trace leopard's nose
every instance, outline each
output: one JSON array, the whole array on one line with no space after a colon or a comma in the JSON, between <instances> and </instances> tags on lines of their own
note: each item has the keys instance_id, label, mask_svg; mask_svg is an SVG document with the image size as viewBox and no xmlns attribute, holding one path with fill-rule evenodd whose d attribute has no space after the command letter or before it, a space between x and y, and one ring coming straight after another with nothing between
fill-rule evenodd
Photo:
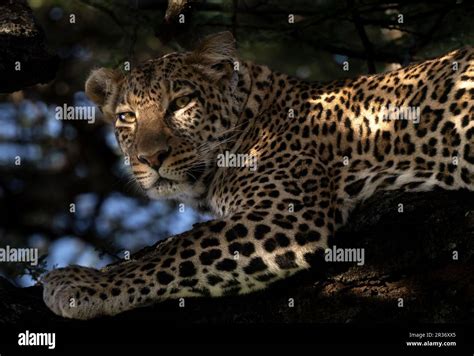
<instances>
[{"instance_id":1,"label":"leopard's nose","mask_svg":"<svg viewBox=\"0 0 474 356\"><path fill-rule=\"evenodd\" d=\"M168 149L161 149L152 154L148 155L144 154L138 154L137 157L138 161L144 164L146 164L152 168L157 169L155 170L159 169L165 159L169 156L170 151L169 147Z\"/></svg>"}]
</instances>

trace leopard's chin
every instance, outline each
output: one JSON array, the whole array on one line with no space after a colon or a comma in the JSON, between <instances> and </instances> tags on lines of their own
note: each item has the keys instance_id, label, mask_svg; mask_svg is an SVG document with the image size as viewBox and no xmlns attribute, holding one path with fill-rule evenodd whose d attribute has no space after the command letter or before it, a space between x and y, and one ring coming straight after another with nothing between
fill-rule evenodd
<instances>
[{"instance_id":1,"label":"leopard's chin","mask_svg":"<svg viewBox=\"0 0 474 356\"><path fill-rule=\"evenodd\" d=\"M153 185L153 187L157 187L158 188L171 186L175 184L176 184L176 182L170 179L162 177L161 177L157 179Z\"/></svg>"},{"instance_id":2,"label":"leopard's chin","mask_svg":"<svg viewBox=\"0 0 474 356\"><path fill-rule=\"evenodd\" d=\"M176 198L183 193L183 184L166 178L160 177L156 181L150 188L146 190L147 196L152 199L171 199Z\"/></svg>"},{"instance_id":3,"label":"leopard's chin","mask_svg":"<svg viewBox=\"0 0 474 356\"><path fill-rule=\"evenodd\" d=\"M196 207L205 203L202 198L206 191L205 185L201 182L194 183L173 181L165 178L161 178L156 181L154 185L145 191L149 199L156 200L173 200L185 203L191 206Z\"/></svg>"},{"instance_id":4,"label":"leopard's chin","mask_svg":"<svg viewBox=\"0 0 474 356\"><path fill-rule=\"evenodd\" d=\"M173 199L179 201L184 201L194 205L194 201L202 196L206 192L206 187L202 180L202 175L206 172L206 168L204 164L200 165L194 165L193 168L189 169L184 172L177 172L166 170L161 170L155 171L155 181L147 187L142 187L150 199Z\"/></svg>"}]
</instances>

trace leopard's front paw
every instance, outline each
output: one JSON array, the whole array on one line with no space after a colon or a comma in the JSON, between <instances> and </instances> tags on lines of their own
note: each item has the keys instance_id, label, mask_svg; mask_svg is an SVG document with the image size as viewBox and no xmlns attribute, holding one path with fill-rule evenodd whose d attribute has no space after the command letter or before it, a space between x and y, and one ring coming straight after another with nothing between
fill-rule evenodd
<instances>
[{"instance_id":1,"label":"leopard's front paw","mask_svg":"<svg viewBox=\"0 0 474 356\"><path fill-rule=\"evenodd\" d=\"M90 319L102 315L107 314L105 306L107 295L101 290L102 288L99 284L101 279L103 279L103 273L94 269L76 266L64 268L56 269L46 274L41 280L43 287L43 298L46 305L56 314L66 318L83 319Z\"/></svg>"}]
</instances>

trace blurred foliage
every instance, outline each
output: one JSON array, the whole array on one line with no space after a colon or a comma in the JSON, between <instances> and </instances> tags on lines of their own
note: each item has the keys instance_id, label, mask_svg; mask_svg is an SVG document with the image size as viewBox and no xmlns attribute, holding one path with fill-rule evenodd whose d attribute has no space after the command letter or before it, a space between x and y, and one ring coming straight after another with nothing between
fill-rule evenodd
<instances>
[{"instance_id":1,"label":"blurred foliage","mask_svg":"<svg viewBox=\"0 0 474 356\"><path fill-rule=\"evenodd\" d=\"M474 44L474 7L472 1L407 1L338 1L320 0L308 1L242 0L182 1L186 6L166 15L168 1L136 0L102 1L98 0L29 0L29 4L46 35L48 47L62 59L55 81L0 97L0 242L0 246L38 247L44 258L38 268L17 264L0 264L0 273L27 284L41 272L55 264L75 263L98 266L122 257L123 250L135 250L166 236L189 228L203 216L187 208L183 214L168 202L150 202L141 195L126 174L110 127L99 120L95 123L58 121L54 117L54 108L59 105L91 105L83 93L84 81L92 68L102 66L121 67L126 60L133 64L175 50L192 48L198 39L209 33L225 30L231 30L237 39L241 57L308 80L326 80L388 70L462 46ZM349 71L342 70L344 60L350 63ZM179 23L179 14L185 14L185 23ZM70 213L71 203L76 204L76 212ZM15 165L15 157L21 157L21 165Z\"/></svg>"}]
</instances>

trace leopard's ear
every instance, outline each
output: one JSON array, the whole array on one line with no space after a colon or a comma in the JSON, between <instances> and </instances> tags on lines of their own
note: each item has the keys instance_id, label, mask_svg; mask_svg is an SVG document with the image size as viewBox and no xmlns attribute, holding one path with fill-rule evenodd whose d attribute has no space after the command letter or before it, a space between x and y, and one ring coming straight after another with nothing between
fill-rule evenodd
<instances>
[{"instance_id":1,"label":"leopard's ear","mask_svg":"<svg viewBox=\"0 0 474 356\"><path fill-rule=\"evenodd\" d=\"M230 78L234 70L234 65L237 59L236 50L236 45L235 40L231 32L227 31L210 35L204 38L193 52L190 53L187 59L187 63L199 66L207 74L214 80L219 80L225 77Z\"/></svg>"},{"instance_id":2,"label":"leopard's ear","mask_svg":"<svg viewBox=\"0 0 474 356\"><path fill-rule=\"evenodd\" d=\"M115 108L110 107L111 98L118 93L119 89L124 77L120 71L107 68L101 68L92 71L85 83L85 92L89 99L93 101L97 105L104 115L105 119L110 119L114 115L113 111Z\"/></svg>"}]
</instances>

